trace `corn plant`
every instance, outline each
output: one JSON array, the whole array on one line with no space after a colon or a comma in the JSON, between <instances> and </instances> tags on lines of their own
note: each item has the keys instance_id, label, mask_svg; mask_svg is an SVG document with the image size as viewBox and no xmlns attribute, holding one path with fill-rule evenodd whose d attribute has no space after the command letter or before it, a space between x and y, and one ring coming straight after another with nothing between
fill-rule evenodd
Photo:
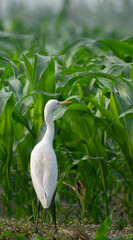
<instances>
[{"instance_id":1,"label":"corn plant","mask_svg":"<svg viewBox=\"0 0 133 240\"><path fill-rule=\"evenodd\" d=\"M115 176L110 179L109 178L114 170L118 172L121 176L129 190L125 189L128 193L128 197L131 201L132 183L132 175L133 171L132 166L132 96L132 78L132 65L126 61L131 61L132 50L132 46L128 40L124 42L107 40L105 41L98 41L99 43L106 44L116 56L98 56L94 58L90 56L94 54L86 46L85 48L86 43L79 41L74 43L63 50L58 56L66 54L70 64L65 63L65 69L60 71L62 75L72 76L67 81L61 94L75 99L78 103L82 104L82 111L81 107L77 106L77 112L72 112L70 111L73 106L69 106L69 113L67 113L71 120L71 129L74 134L76 139L83 142L78 142L78 149L83 160L77 160L76 163L80 165L78 172L87 187L87 192L90 191L90 183L92 188L91 180L95 177L93 182L97 183L100 176L100 181L102 180L102 189L100 189L100 182L97 184L99 192L95 195L100 199L99 195L101 194L106 207L106 214L109 215L109 203L111 195L108 193L112 187L111 181L115 179ZM109 145L109 140L110 138L119 144L115 150L113 144ZM119 151L122 153L123 160L119 161L120 156ZM123 170L123 166L129 170L130 174ZM86 200L94 198L88 194ZM87 161L92 162L93 160L92 168ZM129 58L125 58L125 55L129 55ZM90 205L92 211L92 202ZM98 172L98 176L94 174ZM93 177L89 174L93 173ZM99 205L97 201L95 205ZM87 44L90 44L89 40Z\"/></svg>"},{"instance_id":2,"label":"corn plant","mask_svg":"<svg viewBox=\"0 0 133 240\"><path fill-rule=\"evenodd\" d=\"M61 199L69 204L64 217L66 222L71 211L75 211L79 218L85 217L98 223L110 214L110 204L113 196L118 197L120 191L124 188L124 194L121 200L127 204L132 205L132 183L133 179L132 150L132 98L133 93L132 78L132 55L133 51L132 42L130 39L124 41L108 40L94 40L88 39L78 40L72 43L56 54L50 55L34 51L25 52L23 49L27 40L18 41L16 36L15 45L15 54L6 52L6 56L1 53L0 60L0 74L1 78L0 85L0 126L0 182L4 191L1 195L5 206L9 215L12 215L12 202L16 203L16 216L20 218L28 215L35 216L36 206L36 197L33 190L29 172L30 154L33 147L42 137L46 128L43 114L44 106L49 99L54 98L59 100L70 99L74 103L67 108L58 109L53 116L56 120L56 131L54 143L54 147L57 155L59 171L59 179L57 189L56 199L58 215L60 215L61 203ZM7 43L12 44L10 40L7 36Z\"/></svg>"}]
</instances>

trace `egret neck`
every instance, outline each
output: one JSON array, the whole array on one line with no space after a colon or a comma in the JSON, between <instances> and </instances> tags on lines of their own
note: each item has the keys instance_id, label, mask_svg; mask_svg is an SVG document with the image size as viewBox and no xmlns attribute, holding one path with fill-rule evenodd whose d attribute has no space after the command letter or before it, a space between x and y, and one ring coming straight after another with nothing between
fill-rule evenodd
<instances>
[{"instance_id":1,"label":"egret neck","mask_svg":"<svg viewBox=\"0 0 133 240\"><path fill-rule=\"evenodd\" d=\"M54 133L54 122L52 116L53 115L47 112L47 114L45 116L46 128L47 126L46 132L44 138L45 142L48 142L46 143L52 146L53 145Z\"/></svg>"}]
</instances>

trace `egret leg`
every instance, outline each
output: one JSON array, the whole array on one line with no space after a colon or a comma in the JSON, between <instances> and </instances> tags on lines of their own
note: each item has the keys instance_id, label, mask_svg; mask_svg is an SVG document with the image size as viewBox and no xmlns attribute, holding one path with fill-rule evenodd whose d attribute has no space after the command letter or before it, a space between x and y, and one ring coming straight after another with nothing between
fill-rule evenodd
<instances>
[{"instance_id":1,"label":"egret leg","mask_svg":"<svg viewBox=\"0 0 133 240\"><path fill-rule=\"evenodd\" d=\"M36 223L36 233L38 233L38 228L37 228L39 216L40 206L40 202L38 199L37 208Z\"/></svg>"},{"instance_id":2,"label":"egret leg","mask_svg":"<svg viewBox=\"0 0 133 240\"><path fill-rule=\"evenodd\" d=\"M57 225L56 224L56 210L55 199L55 195L54 193L53 200L53 218L55 226L55 230L56 228Z\"/></svg>"}]
</instances>

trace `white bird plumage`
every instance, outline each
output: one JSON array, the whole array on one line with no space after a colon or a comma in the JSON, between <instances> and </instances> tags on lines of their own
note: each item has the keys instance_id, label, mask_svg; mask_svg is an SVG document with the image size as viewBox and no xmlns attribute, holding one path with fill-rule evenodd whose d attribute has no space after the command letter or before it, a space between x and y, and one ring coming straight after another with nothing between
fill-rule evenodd
<instances>
[{"instance_id":1,"label":"white bird plumage","mask_svg":"<svg viewBox=\"0 0 133 240\"><path fill-rule=\"evenodd\" d=\"M44 116L46 124L47 127L46 132L43 138L34 148L31 153L30 166L30 168L31 176L34 188L38 198L44 208L48 208L50 206L57 184L58 172L57 161L55 153L53 148L54 130L54 124L52 116L52 113L58 108L66 104L72 103L68 101L60 102L56 100L49 100L46 105L44 111Z\"/></svg>"}]
</instances>

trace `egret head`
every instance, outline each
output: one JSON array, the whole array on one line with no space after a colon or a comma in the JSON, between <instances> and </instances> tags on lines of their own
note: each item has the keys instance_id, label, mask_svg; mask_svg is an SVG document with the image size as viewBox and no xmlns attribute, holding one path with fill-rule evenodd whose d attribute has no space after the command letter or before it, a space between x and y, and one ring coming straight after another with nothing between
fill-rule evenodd
<instances>
[{"instance_id":1,"label":"egret head","mask_svg":"<svg viewBox=\"0 0 133 240\"><path fill-rule=\"evenodd\" d=\"M53 112L60 107L66 105L66 104L70 104L72 102L68 101L65 101L61 102L57 100L49 100L46 104L44 112L45 118L46 119L48 115L52 115Z\"/></svg>"}]
</instances>

